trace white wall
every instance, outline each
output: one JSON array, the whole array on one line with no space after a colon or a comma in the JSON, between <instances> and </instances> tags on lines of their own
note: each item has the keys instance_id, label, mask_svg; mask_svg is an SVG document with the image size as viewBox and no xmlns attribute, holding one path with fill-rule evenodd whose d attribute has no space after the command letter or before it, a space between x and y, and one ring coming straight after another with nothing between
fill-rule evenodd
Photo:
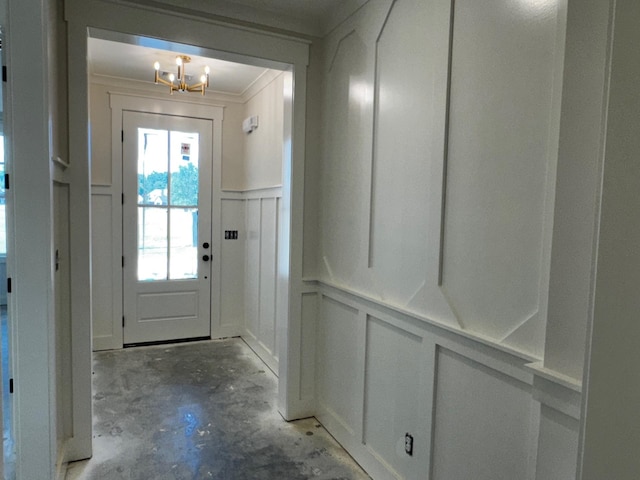
<instances>
[{"instance_id":1,"label":"white wall","mask_svg":"<svg viewBox=\"0 0 640 480\"><path fill-rule=\"evenodd\" d=\"M309 309L316 313L315 371L304 371L305 382L314 383L319 418L375 478L424 478L426 471L436 480L515 478L557 479L575 476L580 411L582 359L588 312L597 190L598 152L607 8L593 4L582 11L573 3L568 17L566 2L455 1L373 0L325 37L311 68L322 80L320 152L317 166L320 177L318 260L306 263L317 281L308 281ZM414 435L414 456L404 454L404 434ZM584 39L596 46L584 55ZM594 132L584 144L584 129ZM589 170L577 176L578 163ZM562 191L556 195L556 171ZM575 208L587 203L576 219Z\"/></svg>"},{"instance_id":2,"label":"white wall","mask_svg":"<svg viewBox=\"0 0 640 480\"><path fill-rule=\"evenodd\" d=\"M283 150L282 146L283 132L283 97L284 79L287 74L283 72L273 72L277 76L244 104L244 111L245 117L257 115L259 119L259 127L251 133L244 136L245 181L245 190L282 186L282 160Z\"/></svg>"},{"instance_id":3,"label":"white wall","mask_svg":"<svg viewBox=\"0 0 640 480\"><path fill-rule=\"evenodd\" d=\"M278 320L282 320L283 312L279 310L277 272L279 245L280 222L287 220L282 211L282 191L284 124L284 94L285 79L291 73L283 72L274 72L262 80L263 84L256 86L256 93L244 105L244 117L258 115L260 124L254 132L244 135L245 169L245 222L246 230L245 289L245 316L243 337L274 372L278 373Z\"/></svg>"}]
</instances>

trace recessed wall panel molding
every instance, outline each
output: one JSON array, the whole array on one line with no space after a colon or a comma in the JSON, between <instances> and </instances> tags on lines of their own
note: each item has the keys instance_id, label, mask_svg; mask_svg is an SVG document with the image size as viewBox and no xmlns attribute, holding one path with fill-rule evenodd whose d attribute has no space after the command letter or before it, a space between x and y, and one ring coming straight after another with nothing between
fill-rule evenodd
<instances>
[{"instance_id":1,"label":"recessed wall panel molding","mask_svg":"<svg viewBox=\"0 0 640 480\"><path fill-rule=\"evenodd\" d=\"M302 351L302 359L300 385L300 400L313 402L315 398L316 384L316 324L318 317L319 296L317 292L302 293L302 313L301 338L300 342Z\"/></svg>"},{"instance_id":2,"label":"recessed wall panel molding","mask_svg":"<svg viewBox=\"0 0 640 480\"><path fill-rule=\"evenodd\" d=\"M553 93L555 84L557 3L552 1L529 2L456 0L453 13L447 165L442 274L442 289L465 328L500 341L511 338L522 349L537 355L542 350L545 310L544 299L549 283L542 264L548 251L546 231L551 212L547 191L553 184L556 149L548 140L556 117ZM526 329L528 335L518 335L520 326Z\"/></svg>"},{"instance_id":3,"label":"recessed wall panel molding","mask_svg":"<svg viewBox=\"0 0 640 480\"><path fill-rule=\"evenodd\" d=\"M235 245L231 248L240 249L245 260L244 271L244 298L245 302L243 336L249 345L274 372L278 372L277 313L278 279L277 271L278 257L278 229L280 205L278 191L271 188L245 196L252 197L243 201L245 208L245 229L239 239L234 238L223 240L223 245ZM229 221L237 221L242 217L235 215ZM240 203L236 199L230 203Z\"/></svg>"},{"instance_id":4,"label":"recessed wall panel molding","mask_svg":"<svg viewBox=\"0 0 640 480\"><path fill-rule=\"evenodd\" d=\"M259 266L261 261L260 256L261 251L260 246L261 204L261 199L255 199L246 201L246 252L245 275L245 330L256 339L259 335L260 323L259 315L260 283Z\"/></svg>"},{"instance_id":5,"label":"recessed wall panel molding","mask_svg":"<svg viewBox=\"0 0 640 480\"><path fill-rule=\"evenodd\" d=\"M531 399L529 386L450 350L438 348L437 362L432 461L431 479L438 480L472 479L476 480L517 479L530 478L529 473L534 467L530 464L531 453L535 447L536 410Z\"/></svg>"},{"instance_id":6,"label":"recessed wall panel molding","mask_svg":"<svg viewBox=\"0 0 640 480\"><path fill-rule=\"evenodd\" d=\"M424 401L428 396L427 376L428 362L422 338L372 316L367 316L367 332L366 343L364 429L363 442L374 456L378 457L400 478L420 478L420 472L427 471L430 437L427 433L430 414L429 402ZM410 442L410 454L405 450L407 438Z\"/></svg>"},{"instance_id":7,"label":"recessed wall panel molding","mask_svg":"<svg viewBox=\"0 0 640 480\"><path fill-rule=\"evenodd\" d=\"M326 63L327 76L324 88L324 118L332 118L331 122L323 122L323 159L321 165L321 192L323 207L320 212L321 254L319 265L320 276L346 284L351 283L366 263L369 197L368 187L371 140L371 113L372 95L370 50L359 31L350 29L340 35L333 47L328 47Z\"/></svg>"},{"instance_id":8,"label":"recessed wall panel molding","mask_svg":"<svg viewBox=\"0 0 640 480\"><path fill-rule=\"evenodd\" d=\"M574 419L543 405L541 411L538 453L537 457L536 480L560 480L576 478L576 468L577 464L579 420Z\"/></svg>"},{"instance_id":9,"label":"recessed wall panel molding","mask_svg":"<svg viewBox=\"0 0 640 480\"><path fill-rule=\"evenodd\" d=\"M260 324L258 334L261 343L272 355L276 355L275 346L276 321L275 312L276 299L277 231L277 211L276 206L277 202L275 198L264 198L261 204L261 223L260 227L261 237L261 249L259 270L260 280L260 296L259 300L260 310L259 318Z\"/></svg>"},{"instance_id":10,"label":"recessed wall panel molding","mask_svg":"<svg viewBox=\"0 0 640 480\"><path fill-rule=\"evenodd\" d=\"M577 433L566 427L579 419L580 395L574 384L530 364L532 357L498 343L480 339L465 331L433 325L336 287L308 281L303 298L305 319L317 305L316 383L318 418L359 463L375 478L422 479L431 471L433 480L484 479L544 479L535 471L549 472L552 467L536 462L536 452L543 451L545 458L558 464L559 471L567 471L575 457L560 458L560 452L571 452L577 441ZM409 456L405 450L406 433L410 435L414 454ZM547 420L541 419L540 406L547 412Z\"/></svg>"},{"instance_id":11,"label":"recessed wall panel molding","mask_svg":"<svg viewBox=\"0 0 640 480\"><path fill-rule=\"evenodd\" d=\"M431 125L433 71L431 64L432 47L428 28L431 3L420 0L396 0L392 4L375 44L375 89L374 102L370 224L368 265L384 285L385 298L399 305L406 305L424 281L427 273L427 251L429 228L429 212L428 208L431 165L435 160L430 149L432 136Z\"/></svg>"},{"instance_id":12,"label":"recessed wall panel molding","mask_svg":"<svg viewBox=\"0 0 640 480\"><path fill-rule=\"evenodd\" d=\"M327 296L320 296L320 315L317 327L317 356L318 362L316 367L318 412L321 421L331 423L352 437L359 431L362 417L362 393L359 380L362 376L360 352L359 311Z\"/></svg>"},{"instance_id":13,"label":"recessed wall panel molding","mask_svg":"<svg viewBox=\"0 0 640 480\"><path fill-rule=\"evenodd\" d=\"M120 204L119 195L113 195L112 187L93 186L91 194L92 222L92 246L94 251L104 252L104 255L93 255L91 259L92 269L92 347L94 351L122 348L122 335L121 328L122 304L120 295L122 274L119 261L115 262L122 255L120 238L118 229L119 225L118 208Z\"/></svg>"},{"instance_id":14,"label":"recessed wall panel molding","mask_svg":"<svg viewBox=\"0 0 640 480\"><path fill-rule=\"evenodd\" d=\"M235 241L223 241L220 246L221 249L219 253L220 259L221 276L224 280L220 285L220 308L221 328L225 333L237 335L241 331L244 321L245 303L245 258L246 244L243 240ZM239 230L239 238L245 238L245 201L241 199L228 199L221 199L221 235L226 231Z\"/></svg>"}]
</instances>

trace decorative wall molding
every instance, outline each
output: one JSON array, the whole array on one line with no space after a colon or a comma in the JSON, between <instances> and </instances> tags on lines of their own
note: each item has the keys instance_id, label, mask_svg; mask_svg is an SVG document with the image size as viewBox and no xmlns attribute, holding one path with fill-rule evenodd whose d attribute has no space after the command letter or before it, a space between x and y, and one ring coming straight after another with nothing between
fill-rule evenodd
<instances>
[{"instance_id":1,"label":"decorative wall molding","mask_svg":"<svg viewBox=\"0 0 640 480\"><path fill-rule=\"evenodd\" d=\"M373 79L373 101L371 131L372 131L372 146L370 164L369 203L369 214L367 246L368 251L367 262L367 268L373 267L372 259L373 255L373 238L375 179L377 156L377 147L380 93L379 62L379 47L380 41L397 0L392 0L388 10L376 37L375 44L375 53Z\"/></svg>"},{"instance_id":2,"label":"decorative wall molding","mask_svg":"<svg viewBox=\"0 0 640 480\"><path fill-rule=\"evenodd\" d=\"M347 33L342 36L338 41L335 47L331 60L329 64L328 72L331 72L333 68L336 58L343 43L347 38L356 33L356 29L352 29Z\"/></svg>"},{"instance_id":3,"label":"decorative wall molding","mask_svg":"<svg viewBox=\"0 0 640 480\"><path fill-rule=\"evenodd\" d=\"M281 184L276 186L243 190L227 189L222 189L221 194L221 199L236 199L243 200L265 198L282 198L282 188Z\"/></svg>"},{"instance_id":4,"label":"decorative wall molding","mask_svg":"<svg viewBox=\"0 0 640 480\"><path fill-rule=\"evenodd\" d=\"M440 363L439 356L444 353L460 362L449 362L447 371L442 373L450 388L444 395L452 395L461 390L458 401L479 414L472 419L483 425L485 413L490 418L500 416L504 407L512 413L504 421L514 423L503 427L499 422L489 422L497 436L485 438L492 448L512 448L501 435L512 427L520 431L512 455L519 455L517 462L505 469L535 478L536 463L528 453L537 451L539 441L544 441L546 449L553 448L553 438L539 438L540 408L547 408L572 419L580 419L580 394L575 385L558 375L552 375L528 360L529 355L466 332L452 328L322 280L305 279L303 287L304 297L314 299L308 305L317 308L317 350L312 351L316 363L310 378L315 377L318 418L336 438L374 478L413 478L412 471L424 472L433 468L435 442L444 441L463 427L446 420L456 414L446 410L438 412L436 403ZM405 393L406 386L387 391L393 398L384 397L392 410L398 403L411 411L414 424L409 427L411 432L420 432L414 439L420 451L415 462L393 450L388 437L399 436L398 432L367 430L367 411L375 406L375 400L384 381L394 368L392 358L404 365L399 372L416 369L416 374L409 374L418 393ZM336 378L327 355L342 355L337 361L353 382L355 390L343 395L335 390ZM457 385L450 372L458 364L469 373L474 369L487 378L475 384L476 391L466 392L467 385ZM397 351L387 344L400 340L414 344L411 355L406 348L400 350L411 357L399 360ZM436 428L435 421L443 412L446 431L443 437L431 437ZM494 388L502 388L505 396L499 395L502 406L496 406ZM403 384L400 372L392 380L396 386ZM452 468L450 458L440 468ZM331 349L352 351L346 356ZM332 346L337 334L340 339L338 347ZM559 448L570 448L572 439L568 444L560 443ZM376 334L378 348L371 351ZM381 360L374 364L368 364L374 358ZM427 422L420 426L420 418Z\"/></svg>"},{"instance_id":5,"label":"decorative wall molding","mask_svg":"<svg viewBox=\"0 0 640 480\"><path fill-rule=\"evenodd\" d=\"M328 295L342 295L346 296L345 302L357 304L363 302L372 309L384 311L393 316L400 316L410 323L423 327L427 326L434 327L444 332L451 333L477 343L514 356L520 358L523 362L530 363L541 360L526 352L500 344L493 339L474 332L453 327L449 324L405 309L399 306L388 303L372 297L364 293L356 291L340 285L323 280L311 279L307 278L304 281L307 286L317 285L319 290Z\"/></svg>"}]
</instances>

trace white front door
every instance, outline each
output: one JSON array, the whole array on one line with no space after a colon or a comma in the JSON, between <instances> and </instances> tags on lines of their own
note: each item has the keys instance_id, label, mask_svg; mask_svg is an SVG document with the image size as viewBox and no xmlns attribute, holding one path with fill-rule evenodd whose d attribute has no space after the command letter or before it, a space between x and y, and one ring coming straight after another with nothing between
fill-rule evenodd
<instances>
[{"instance_id":1,"label":"white front door","mask_svg":"<svg viewBox=\"0 0 640 480\"><path fill-rule=\"evenodd\" d=\"M210 337L211 221L212 121L184 117L124 111L123 116L123 224L124 345L171 340Z\"/></svg>"}]
</instances>

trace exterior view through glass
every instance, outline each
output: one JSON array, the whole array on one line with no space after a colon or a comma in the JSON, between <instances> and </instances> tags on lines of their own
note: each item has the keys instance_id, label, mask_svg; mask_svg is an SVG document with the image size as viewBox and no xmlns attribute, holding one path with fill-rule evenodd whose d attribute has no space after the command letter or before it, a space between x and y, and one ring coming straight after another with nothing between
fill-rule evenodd
<instances>
[{"instance_id":1,"label":"exterior view through glass","mask_svg":"<svg viewBox=\"0 0 640 480\"><path fill-rule=\"evenodd\" d=\"M138 273L138 281L158 281L188 279L198 278L198 231L199 135L195 133L138 128Z\"/></svg>"}]
</instances>

